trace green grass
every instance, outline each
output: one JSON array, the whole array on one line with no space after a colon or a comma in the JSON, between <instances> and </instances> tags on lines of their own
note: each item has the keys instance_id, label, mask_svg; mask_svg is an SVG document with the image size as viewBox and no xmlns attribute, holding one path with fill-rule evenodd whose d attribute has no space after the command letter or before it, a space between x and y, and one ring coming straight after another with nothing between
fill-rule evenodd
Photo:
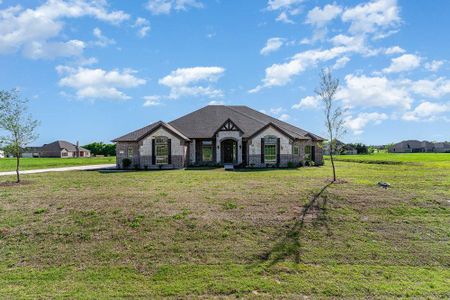
<instances>
[{"instance_id":1,"label":"green grass","mask_svg":"<svg viewBox=\"0 0 450 300\"><path fill-rule=\"evenodd\" d=\"M106 164L115 164L115 157L92 157L90 158L26 158L21 158L20 162L21 166L20 170L30 170L35 169L54 168L60 167L79 166L87 165ZM0 171L14 171L16 167L16 158L5 158L0 160Z\"/></svg>"},{"instance_id":2,"label":"green grass","mask_svg":"<svg viewBox=\"0 0 450 300\"><path fill-rule=\"evenodd\" d=\"M447 162L448 162L450 158L450 153L374 153L376 154L358 155L339 155L335 156L336 160L343 161L353 162L368 163L383 163L390 164L388 163L396 164L409 163L414 164L422 164L420 165Z\"/></svg>"},{"instance_id":3,"label":"green grass","mask_svg":"<svg viewBox=\"0 0 450 300\"><path fill-rule=\"evenodd\" d=\"M0 295L5 298L121 298L194 297L296 298L307 296L314 298L450 298L450 155L439 161L432 161L426 153L420 161L414 153L410 163L395 165L337 162L338 177L346 182L329 186L319 199L328 203L308 214L303 225L299 225L298 218L305 203L324 186L331 173L328 162L325 166L284 170L226 172L220 169L135 172L116 173L76 172L23 175L28 184L0 186ZM392 187L384 191L375 184L379 181L388 181ZM14 181L13 176L0 179Z\"/></svg>"}]
</instances>

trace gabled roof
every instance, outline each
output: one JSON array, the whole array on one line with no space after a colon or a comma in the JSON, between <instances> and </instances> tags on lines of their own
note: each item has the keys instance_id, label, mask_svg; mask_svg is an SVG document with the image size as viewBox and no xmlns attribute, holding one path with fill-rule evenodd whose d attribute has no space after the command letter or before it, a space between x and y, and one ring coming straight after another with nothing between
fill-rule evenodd
<instances>
[{"instance_id":1,"label":"gabled roof","mask_svg":"<svg viewBox=\"0 0 450 300\"><path fill-rule=\"evenodd\" d=\"M168 123L181 131L190 138L209 138L213 137L216 131L229 119L240 129L243 131L243 137L248 138L261 129L271 123L275 125L292 137L296 139L312 139L322 140L324 139L297 127L277 119L245 106L235 106L213 105L209 105Z\"/></svg>"},{"instance_id":2,"label":"gabled roof","mask_svg":"<svg viewBox=\"0 0 450 300\"><path fill-rule=\"evenodd\" d=\"M164 126L179 136L186 140L198 138L212 138L223 125L229 120L242 132L244 138L249 138L262 129L271 125L288 136L293 139L312 139L321 141L325 139L318 136L285 122L284 122L245 106L208 105L198 110L181 117L168 123L159 121L115 139L112 142L135 142L140 140L161 126Z\"/></svg>"},{"instance_id":3,"label":"gabled roof","mask_svg":"<svg viewBox=\"0 0 450 300\"><path fill-rule=\"evenodd\" d=\"M174 134L187 141L189 141L189 138L187 137L181 132L169 124L166 123L162 121L158 121L156 122L144 127L112 140L114 142L135 142L139 141L150 134L158 129L158 128L163 127L165 128Z\"/></svg>"},{"instance_id":4,"label":"gabled roof","mask_svg":"<svg viewBox=\"0 0 450 300\"><path fill-rule=\"evenodd\" d=\"M78 150L77 149L76 145L66 141L59 140L48 144L44 144L41 148L40 146L40 151L47 152L60 151L63 149L65 149L70 152L74 152ZM89 152L89 150L79 146L79 150Z\"/></svg>"}]
</instances>

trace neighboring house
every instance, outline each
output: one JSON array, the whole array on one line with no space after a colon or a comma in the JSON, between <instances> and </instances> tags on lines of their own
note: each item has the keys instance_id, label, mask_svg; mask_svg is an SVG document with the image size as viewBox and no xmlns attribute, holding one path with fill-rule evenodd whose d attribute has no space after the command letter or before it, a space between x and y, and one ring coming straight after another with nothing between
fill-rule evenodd
<instances>
[{"instance_id":1,"label":"neighboring house","mask_svg":"<svg viewBox=\"0 0 450 300\"><path fill-rule=\"evenodd\" d=\"M338 140L336 140L335 150L334 148L333 154L348 155L352 155L357 154L357 149L352 146L353 145L343 143L342 141ZM330 147L329 143L325 143L323 147L323 151L325 155L329 155L330 153Z\"/></svg>"},{"instance_id":2,"label":"neighboring house","mask_svg":"<svg viewBox=\"0 0 450 300\"><path fill-rule=\"evenodd\" d=\"M24 158L33 158L40 157L40 151L41 147L28 147L24 149L23 148L21 156Z\"/></svg>"},{"instance_id":3,"label":"neighboring house","mask_svg":"<svg viewBox=\"0 0 450 300\"><path fill-rule=\"evenodd\" d=\"M323 138L245 106L234 106L210 105L188 114L168 123L159 121L112 140L117 144L116 151L117 167L122 167L123 160L128 157L132 162L132 167L145 169L160 168L181 168L191 165L220 165L229 164L254 167L287 166L289 162L295 165L309 161L313 161L318 165L323 164L322 144Z\"/></svg>"},{"instance_id":4,"label":"neighboring house","mask_svg":"<svg viewBox=\"0 0 450 300\"><path fill-rule=\"evenodd\" d=\"M5 157L4 151L2 150L0 150L0 159Z\"/></svg>"},{"instance_id":5,"label":"neighboring house","mask_svg":"<svg viewBox=\"0 0 450 300\"><path fill-rule=\"evenodd\" d=\"M435 148L435 152L450 153L450 142L436 142L438 143L434 143Z\"/></svg>"},{"instance_id":6,"label":"neighboring house","mask_svg":"<svg viewBox=\"0 0 450 300\"><path fill-rule=\"evenodd\" d=\"M78 143L75 145L66 141L56 141L48 144L44 144L38 151L40 157L56 157L61 158L82 157L90 157L90 151L86 149L79 146Z\"/></svg>"},{"instance_id":7,"label":"neighboring house","mask_svg":"<svg viewBox=\"0 0 450 300\"><path fill-rule=\"evenodd\" d=\"M435 144L427 141L410 140L406 140L395 144L391 146L388 150L391 153L408 153L429 152L435 152Z\"/></svg>"}]
</instances>

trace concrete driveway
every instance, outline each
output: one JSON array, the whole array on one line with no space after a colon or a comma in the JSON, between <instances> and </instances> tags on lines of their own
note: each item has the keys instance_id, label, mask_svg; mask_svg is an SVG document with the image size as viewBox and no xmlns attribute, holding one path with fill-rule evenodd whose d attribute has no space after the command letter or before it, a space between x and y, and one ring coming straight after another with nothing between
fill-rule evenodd
<instances>
[{"instance_id":1,"label":"concrete driveway","mask_svg":"<svg viewBox=\"0 0 450 300\"><path fill-rule=\"evenodd\" d=\"M99 165L77 166L70 167L50 168L44 169L26 170L20 171L20 174L32 174L50 172L54 172L75 171L80 171L92 170L109 169L113 169L117 168L115 164L103 164ZM14 175L17 173L14 171L8 171L6 172L0 172L0 176L7 176Z\"/></svg>"}]
</instances>

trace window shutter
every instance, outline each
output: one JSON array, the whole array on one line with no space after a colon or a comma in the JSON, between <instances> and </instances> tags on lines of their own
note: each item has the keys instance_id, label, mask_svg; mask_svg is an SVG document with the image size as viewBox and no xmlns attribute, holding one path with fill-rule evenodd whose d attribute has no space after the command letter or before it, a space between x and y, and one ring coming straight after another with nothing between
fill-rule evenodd
<instances>
[{"instance_id":1,"label":"window shutter","mask_svg":"<svg viewBox=\"0 0 450 300\"><path fill-rule=\"evenodd\" d=\"M155 139L152 139L152 165L155 165L156 164L156 160L155 145Z\"/></svg>"},{"instance_id":2,"label":"window shutter","mask_svg":"<svg viewBox=\"0 0 450 300\"><path fill-rule=\"evenodd\" d=\"M261 163L265 163L264 151L264 147L265 143L264 142L264 138L261 138Z\"/></svg>"},{"instance_id":3,"label":"window shutter","mask_svg":"<svg viewBox=\"0 0 450 300\"><path fill-rule=\"evenodd\" d=\"M168 139L167 144L168 142L168 164L171 164L172 162L171 147L171 139Z\"/></svg>"},{"instance_id":4,"label":"window shutter","mask_svg":"<svg viewBox=\"0 0 450 300\"><path fill-rule=\"evenodd\" d=\"M280 164L280 138L277 138L277 164Z\"/></svg>"}]
</instances>

